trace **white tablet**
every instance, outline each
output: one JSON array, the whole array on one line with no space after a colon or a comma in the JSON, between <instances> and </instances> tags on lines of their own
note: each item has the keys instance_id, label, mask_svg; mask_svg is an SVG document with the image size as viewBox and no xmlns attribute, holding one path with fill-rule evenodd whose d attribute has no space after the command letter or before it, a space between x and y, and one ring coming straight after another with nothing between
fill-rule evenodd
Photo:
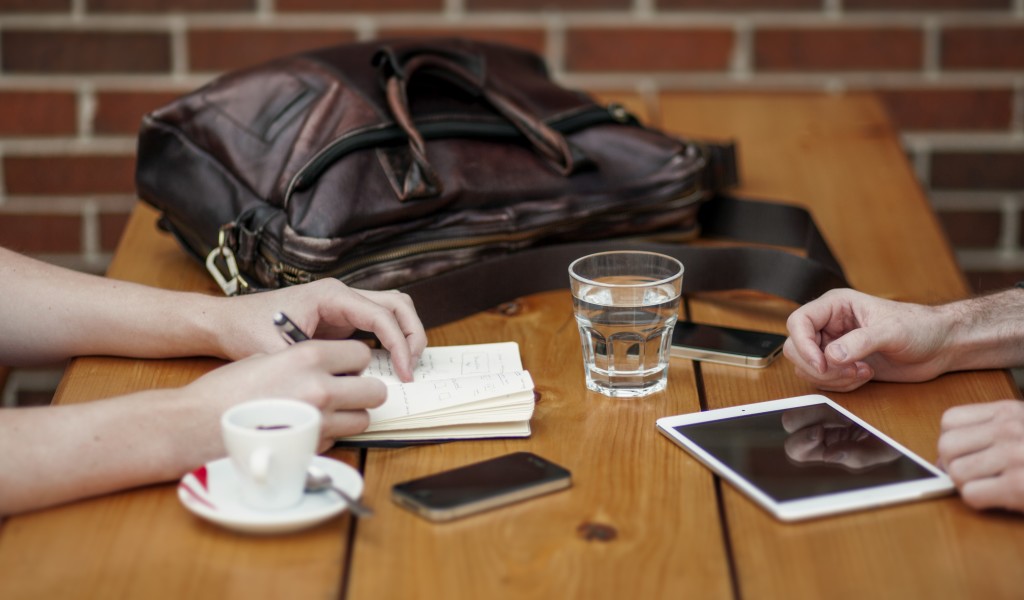
<instances>
[{"instance_id":1,"label":"white tablet","mask_svg":"<svg viewBox=\"0 0 1024 600\"><path fill-rule=\"evenodd\" d=\"M797 397L662 418L657 421L658 430L781 520L792 521L944 495L954 491L954 485L947 475L821 394Z\"/></svg>"}]
</instances>

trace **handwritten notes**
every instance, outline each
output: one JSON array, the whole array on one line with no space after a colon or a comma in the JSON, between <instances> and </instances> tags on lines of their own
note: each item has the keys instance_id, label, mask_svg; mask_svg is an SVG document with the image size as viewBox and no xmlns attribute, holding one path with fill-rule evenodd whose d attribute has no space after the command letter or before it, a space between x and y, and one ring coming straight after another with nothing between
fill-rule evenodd
<instances>
[{"instance_id":1,"label":"handwritten notes","mask_svg":"<svg viewBox=\"0 0 1024 600\"><path fill-rule=\"evenodd\" d=\"M414 370L414 381L418 382L523 370L518 345L514 342L426 348ZM388 383L401 383L390 360L390 353L385 350L373 350L370 364L362 375L377 377Z\"/></svg>"},{"instance_id":2,"label":"handwritten notes","mask_svg":"<svg viewBox=\"0 0 1024 600\"><path fill-rule=\"evenodd\" d=\"M404 383L396 376L388 351L374 350L370 364L362 375L381 378L388 386L387 399L381 407L370 410L370 425L365 433L344 439L353 441L447 439L486 437L521 437L530 435L529 423L534 408L533 379L523 368L517 343L502 343L426 348L414 371L414 382Z\"/></svg>"}]
</instances>

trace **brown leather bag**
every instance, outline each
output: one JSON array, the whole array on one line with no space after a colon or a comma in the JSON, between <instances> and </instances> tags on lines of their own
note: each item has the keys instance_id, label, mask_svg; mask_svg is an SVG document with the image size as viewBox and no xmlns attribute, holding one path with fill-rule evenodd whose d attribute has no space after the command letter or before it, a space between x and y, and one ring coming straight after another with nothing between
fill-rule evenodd
<instances>
[{"instance_id":1,"label":"brown leather bag","mask_svg":"<svg viewBox=\"0 0 1024 600\"><path fill-rule=\"evenodd\" d=\"M720 229L698 215L704 205L778 208L797 221L793 236L764 231L763 214L754 212L751 235L757 241L807 244L809 226L828 256L792 268L799 284L756 281L757 261L738 266L726 257L724 272L739 270L739 277L703 281L687 268L688 290L752 287L801 301L846 282L806 213L792 207L712 198L717 190L737 180L732 148L683 140L643 126L619 106L599 106L590 96L555 85L540 58L521 49L460 39L381 41L338 46L292 56L224 76L146 116L138 139L137 184L140 196L163 213L162 225L207 266L228 295L334 276L357 288L402 288L412 293L427 324L437 324L523 293L567 285L566 261L590 250L626 246L637 236L669 236L672 242L643 246L674 254L703 227ZM751 219L742 211L722 221Z\"/></svg>"}]
</instances>

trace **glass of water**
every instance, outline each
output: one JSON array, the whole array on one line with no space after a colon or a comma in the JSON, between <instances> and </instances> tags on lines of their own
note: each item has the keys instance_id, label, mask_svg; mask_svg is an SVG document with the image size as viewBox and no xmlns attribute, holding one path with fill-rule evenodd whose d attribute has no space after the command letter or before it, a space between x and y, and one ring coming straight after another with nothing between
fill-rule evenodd
<instances>
[{"instance_id":1,"label":"glass of water","mask_svg":"<svg viewBox=\"0 0 1024 600\"><path fill-rule=\"evenodd\" d=\"M677 319L684 266L677 260L661 254L636 251L615 251L595 254L576 259L569 267L570 283L582 347L587 388L612 397L641 397L666 389L672 331Z\"/></svg>"}]
</instances>

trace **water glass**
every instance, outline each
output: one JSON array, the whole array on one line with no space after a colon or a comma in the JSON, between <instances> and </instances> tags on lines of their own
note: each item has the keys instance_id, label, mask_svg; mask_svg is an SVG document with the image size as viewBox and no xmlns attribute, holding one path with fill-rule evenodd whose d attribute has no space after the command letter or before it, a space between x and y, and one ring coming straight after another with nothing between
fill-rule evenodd
<instances>
[{"instance_id":1,"label":"water glass","mask_svg":"<svg viewBox=\"0 0 1024 600\"><path fill-rule=\"evenodd\" d=\"M636 251L614 251L595 254L577 259L568 267L575 315L581 340L587 388L610 397L641 397L666 389L672 333L677 318L684 267L677 259L657 253Z\"/></svg>"}]
</instances>

